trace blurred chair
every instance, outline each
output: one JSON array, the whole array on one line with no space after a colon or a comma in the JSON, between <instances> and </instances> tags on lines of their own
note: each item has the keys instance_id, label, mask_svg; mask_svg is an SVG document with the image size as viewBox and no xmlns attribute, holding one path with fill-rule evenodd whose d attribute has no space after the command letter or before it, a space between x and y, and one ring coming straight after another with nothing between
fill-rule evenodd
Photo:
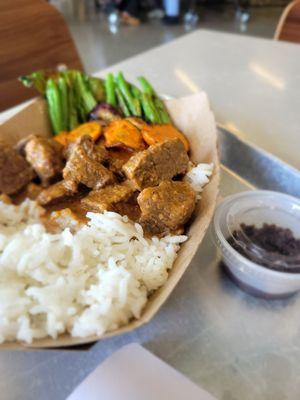
<instances>
[{"instance_id":1,"label":"blurred chair","mask_svg":"<svg viewBox=\"0 0 300 400\"><path fill-rule=\"evenodd\" d=\"M283 12L280 19L275 32L274 39L292 42L300 43L300 0L295 0L288 5Z\"/></svg>"},{"instance_id":2,"label":"blurred chair","mask_svg":"<svg viewBox=\"0 0 300 400\"><path fill-rule=\"evenodd\" d=\"M83 69L82 63L65 22L58 10L44 0L14 0L10 1L0 0L0 111L15 105L32 97L36 96L36 91L25 88L17 79L20 75L24 75L36 70L46 68L54 68L59 64L65 64L69 67Z\"/></svg>"}]
</instances>

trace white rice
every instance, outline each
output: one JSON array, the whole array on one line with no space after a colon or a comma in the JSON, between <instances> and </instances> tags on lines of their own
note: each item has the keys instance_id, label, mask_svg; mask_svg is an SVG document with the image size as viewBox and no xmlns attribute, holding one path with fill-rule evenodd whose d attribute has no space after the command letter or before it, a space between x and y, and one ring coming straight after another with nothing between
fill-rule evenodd
<instances>
[{"instance_id":1,"label":"white rice","mask_svg":"<svg viewBox=\"0 0 300 400\"><path fill-rule=\"evenodd\" d=\"M83 337L96 334L100 336L125 324L131 319L139 317L150 293L164 284L172 267L181 243L187 240L187 236L169 236L159 239L155 237L148 239L144 238L142 227L113 212L106 212L102 214L88 213L89 222L73 234L68 228L58 234L49 234L39 219L42 210L35 202L27 200L19 206L9 205L0 201L0 342L16 340L21 340L30 343L34 339L49 336L55 339L60 333L69 332L72 336ZM207 184L210 168L197 166L197 174L190 171L190 183L200 191L201 181Z\"/></svg>"},{"instance_id":2,"label":"white rice","mask_svg":"<svg viewBox=\"0 0 300 400\"><path fill-rule=\"evenodd\" d=\"M193 167L193 164L191 163L189 171L188 171L183 180L189 183L193 188L196 193L198 201L201 197L201 192L202 192L205 185L209 182L209 178L212 174L213 170L213 163L209 164L207 164L201 163Z\"/></svg>"}]
</instances>

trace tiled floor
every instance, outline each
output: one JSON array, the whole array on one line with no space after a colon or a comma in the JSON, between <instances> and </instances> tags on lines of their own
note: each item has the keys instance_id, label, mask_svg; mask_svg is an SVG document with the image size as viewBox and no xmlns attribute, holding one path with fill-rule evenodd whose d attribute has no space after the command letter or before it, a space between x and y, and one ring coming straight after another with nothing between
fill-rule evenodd
<instances>
[{"instance_id":1,"label":"tiled floor","mask_svg":"<svg viewBox=\"0 0 300 400\"><path fill-rule=\"evenodd\" d=\"M106 18L103 14L95 12L93 1L69 0L53 0L52 3L58 6L68 23L86 69L89 72L96 71L141 52L185 34L189 31L183 25L175 26L166 26L160 21L153 21L145 23L138 27L121 26L112 33L109 28ZM235 16L235 10L231 5L216 9L199 8L199 21L197 28L212 29L242 34L272 38L279 18L282 11L281 7L254 8L250 9L250 19L247 25L241 24Z\"/></svg>"}]
</instances>

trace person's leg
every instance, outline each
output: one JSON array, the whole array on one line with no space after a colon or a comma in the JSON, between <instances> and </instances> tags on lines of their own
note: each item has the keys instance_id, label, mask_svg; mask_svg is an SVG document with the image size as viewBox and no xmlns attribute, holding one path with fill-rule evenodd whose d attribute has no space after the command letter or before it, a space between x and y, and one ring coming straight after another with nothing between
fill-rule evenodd
<instances>
[{"instance_id":1,"label":"person's leg","mask_svg":"<svg viewBox=\"0 0 300 400\"><path fill-rule=\"evenodd\" d=\"M135 17L138 17L139 7L139 1L137 0L122 0L119 7L121 8L119 9Z\"/></svg>"},{"instance_id":2,"label":"person's leg","mask_svg":"<svg viewBox=\"0 0 300 400\"><path fill-rule=\"evenodd\" d=\"M122 18L123 22L127 23L130 25L139 25L140 21L138 17L139 5L139 1L137 0L122 0L119 6L120 11L122 11Z\"/></svg>"}]
</instances>

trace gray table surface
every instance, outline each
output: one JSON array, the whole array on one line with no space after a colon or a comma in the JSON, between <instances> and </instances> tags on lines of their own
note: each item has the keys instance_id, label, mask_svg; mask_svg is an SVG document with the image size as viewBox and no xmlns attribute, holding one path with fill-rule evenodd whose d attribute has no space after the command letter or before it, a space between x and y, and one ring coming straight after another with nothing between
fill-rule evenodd
<instances>
[{"instance_id":1,"label":"gray table surface","mask_svg":"<svg viewBox=\"0 0 300 400\"><path fill-rule=\"evenodd\" d=\"M56 400L65 399L75 386L106 357L123 345L132 342L139 342L221 400L298 400L300 396L300 320L299 316L300 296L295 296L289 299L271 301L255 298L241 291L223 272L219 264L219 259L209 231L194 260L173 293L157 315L148 325L122 336L101 341L89 348L78 350L16 351L2 351L0 355L0 398L4 400L28 400L35 399ZM251 188L244 182L223 168L222 175L221 194L224 196Z\"/></svg>"},{"instance_id":2,"label":"gray table surface","mask_svg":"<svg viewBox=\"0 0 300 400\"><path fill-rule=\"evenodd\" d=\"M298 400L300 396L300 340L299 295L286 300L267 301L249 296L234 285L224 274L219 266L219 259L209 231L192 263L173 293L157 315L149 324L131 333L102 341L87 349L76 350L26 351L2 351L0 355L0 400L64 399L80 381L106 357L122 345L134 341L139 342L221 400ZM142 74L149 76L161 92L179 96L195 91L200 87L208 92L218 120L233 130L236 135L250 140L299 168L299 111L300 47L263 40L203 31L199 31L163 47L158 48L113 67L113 71L123 69L129 78ZM249 188L248 184L224 169L222 173L221 196L225 196Z\"/></svg>"}]
</instances>

